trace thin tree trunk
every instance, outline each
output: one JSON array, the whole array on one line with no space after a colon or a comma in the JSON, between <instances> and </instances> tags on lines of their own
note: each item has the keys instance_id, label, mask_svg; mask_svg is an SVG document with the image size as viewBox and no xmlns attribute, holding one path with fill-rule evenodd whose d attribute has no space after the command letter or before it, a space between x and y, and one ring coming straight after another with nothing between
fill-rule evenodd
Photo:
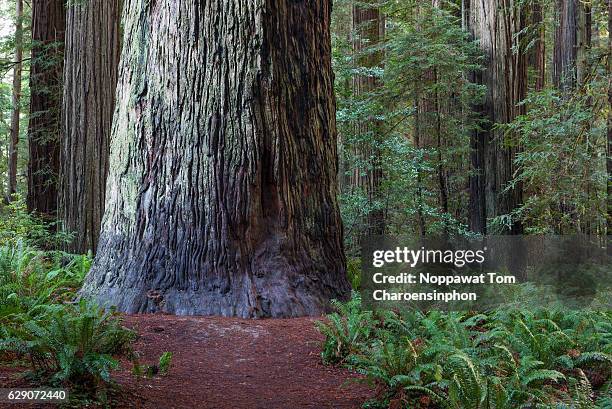
<instances>
[{"instance_id":1,"label":"thin tree trunk","mask_svg":"<svg viewBox=\"0 0 612 409\"><path fill-rule=\"evenodd\" d=\"M612 237L612 0L608 0L608 56L607 60L608 82L608 106L607 129L607 159L606 164L608 180L607 187L607 234ZM612 250L612 245L609 244L609 250Z\"/></svg>"},{"instance_id":2,"label":"thin tree trunk","mask_svg":"<svg viewBox=\"0 0 612 409\"><path fill-rule=\"evenodd\" d=\"M422 130L421 106L422 100L420 88L420 83L415 83L415 108L414 129L414 146L418 149L423 149ZM417 167L417 187L416 191L417 195L417 222L420 236L426 236L426 223L423 211L424 203L424 197L423 192L424 188L423 177L421 169Z\"/></svg>"},{"instance_id":3,"label":"thin tree trunk","mask_svg":"<svg viewBox=\"0 0 612 409\"><path fill-rule=\"evenodd\" d=\"M11 122L8 155L8 181L6 199L7 203L12 200L12 195L16 193L17 189L17 168L20 122L21 87L22 77L23 41L23 0L16 0L15 48L13 73L12 96L12 101Z\"/></svg>"},{"instance_id":4,"label":"thin tree trunk","mask_svg":"<svg viewBox=\"0 0 612 409\"><path fill-rule=\"evenodd\" d=\"M67 247L68 251L79 253L96 250L105 203L105 191L111 131L120 48L120 0L90 0L86 3L71 5L67 12L67 23L64 74L64 92L62 114L62 142L60 167L59 216L63 223L64 230L75 233L74 239Z\"/></svg>"},{"instance_id":5,"label":"thin tree trunk","mask_svg":"<svg viewBox=\"0 0 612 409\"><path fill-rule=\"evenodd\" d=\"M436 142L438 182L440 206L442 213L447 214L449 211L448 199L449 195L447 183L446 170L444 166L443 155L442 124L442 109L440 101L439 91L438 91L437 86L434 95L434 109L436 113L435 128ZM434 81L437 83L438 74L435 68L433 72Z\"/></svg>"},{"instance_id":6,"label":"thin tree trunk","mask_svg":"<svg viewBox=\"0 0 612 409\"><path fill-rule=\"evenodd\" d=\"M382 199L381 186L383 179L382 162L380 148L380 136L382 129L382 122L371 117L366 120L356 123L356 133L361 134L371 134L372 141L356 148L355 155L368 162L368 169L356 169L351 184L356 187L361 187L365 189L371 207L375 203L381 204ZM374 68L379 67L382 63L383 55L381 51L373 52L368 52L361 56L366 48L376 46L381 42L384 35L384 18L380 10L374 5L361 4L353 6L353 27L357 35L353 42L354 53L358 56L356 60L359 67ZM354 96L366 95L382 86L380 79L370 75L356 75L353 79L353 92ZM372 235L380 235L385 233L385 222L384 209L377 208L369 211L367 218L368 229L366 233Z\"/></svg>"},{"instance_id":7,"label":"thin tree trunk","mask_svg":"<svg viewBox=\"0 0 612 409\"><path fill-rule=\"evenodd\" d=\"M329 299L347 297L350 287L346 278L341 220L337 200L337 140L329 26L331 9L329 0L292 1L256 0L155 2L127 0L124 9L124 37L117 89L117 106L113 120L105 214L96 258L82 291L105 305L116 305L121 311L140 312L164 311L179 314L214 314L245 317L317 315L325 310Z\"/></svg>"},{"instance_id":8,"label":"thin tree trunk","mask_svg":"<svg viewBox=\"0 0 612 409\"><path fill-rule=\"evenodd\" d=\"M535 90L540 91L544 88L546 81L546 45L544 15L543 5L540 0L533 1L532 8L531 23L533 27L537 27L535 42L529 56L529 65L535 70Z\"/></svg>"},{"instance_id":9,"label":"thin tree trunk","mask_svg":"<svg viewBox=\"0 0 612 409\"><path fill-rule=\"evenodd\" d=\"M28 173L28 209L53 219L57 213L57 185L59 169L60 124L63 66L63 54L66 14L64 1L50 0L32 0L32 54L30 78L30 115L28 131L29 154Z\"/></svg>"}]
</instances>

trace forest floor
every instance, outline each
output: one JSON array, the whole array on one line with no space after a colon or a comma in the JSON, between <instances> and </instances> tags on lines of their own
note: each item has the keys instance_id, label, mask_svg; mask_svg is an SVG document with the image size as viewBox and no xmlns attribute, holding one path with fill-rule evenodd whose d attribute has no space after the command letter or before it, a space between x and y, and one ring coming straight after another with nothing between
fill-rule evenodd
<instances>
[{"instance_id":1,"label":"forest floor","mask_svg":"<svg viewBox=\"0 0 612 409\"><path fill-rule=\"evenodd\" d=\"M315 318L249 320L215 317L184 317L157 314L125 316L124 324L133 329L140 335L133 348L140 353L140 364L155 364L162 352L169 351L173 354L169 374L145 378L132 375L130 362L122 362L122 370L114 374L121 387L121 392L115 396L116 407L168 409L175 408L238 409L359 408L373 393L365 384L353 382L357 376L344 369L324 366L320 357L320 344L323 338L314 327Z\"/></svg>"}]
</instances>

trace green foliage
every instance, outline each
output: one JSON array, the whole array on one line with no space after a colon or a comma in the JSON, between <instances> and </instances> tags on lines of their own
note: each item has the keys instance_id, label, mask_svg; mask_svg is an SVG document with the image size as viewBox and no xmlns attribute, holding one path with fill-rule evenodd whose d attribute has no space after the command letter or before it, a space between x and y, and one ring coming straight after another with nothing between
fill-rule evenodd
<instances>
[{"instance_id":1,"label":"green foliage","mask_svg":"<svg viewBox=\"0 0 612 409\"><path fill-rule=\"evenodd\" d=\"M339 312L328 316L328 323L318 325L326 339L323 345L323 358L325 363L344 364L364 375L366 380L377 387L378 395L370 407L386 407L392 402L406 408L417 407L424 400L433 402L437 407L459 409L513 409L523 407L566 407L605 408L609 386L612 381L609 337L612 318L609 312L575 311L544 309L533 311L503 308L480 314L432 311L425 313L414 311L398 313L387 311L365 311L361 309L358 294L346 304L335 303ZM367 317L361 333L347 324L358 322L363 316Z\"/></svg>"},{"instance_id":2,"label":"green foliage","mask_svg":"<svg viewBox=\"0 0 612 409\"><path fill-rule=\"evenodd\" d=\"M361 258L349 258L347 261L347 276L353 290L358 291L361 285Z\"/></svg>"},{"instance_id":3,"label":"green foliage","mask_svg":"<svg viewBox=\"0 0 612 409\"><path fill-rule=\"evenodd\" d=\"M134 333L124 328L116 314L104 311L85 299L76 302L77 292L92 263L91 255L74 255L59 251L42 251L32 243L49 243L48 238L53 237L45 226L26 213L19 201L9 206L11 217L0 221L0 235L4 240L0 246L0 358L19 363L30 368L29 376L34 384L69 387L81 404L95 396L94 402L106 402L106 391L112 383L111 371L118 367L118 355L131 356L130 345L134 338ZM165 356L163 362L167 369L171 356Z\"/></svg>"},{"instance_id":4,"label":"green foliage","mask_svg":"<svg viewBox=\"0 0 612 409\"><path fill-rule=\"evenodd\" d=\"M19 325L5 330L5 337L0 344L3 350L16 353L27 358L36 377L53 385L70 385L87 389L93 389L111 381L110 370L118 368L118 361L111 355L125 352L134 338L134 333L121 326L121 322L112 312L105 312L92 303L82 300L78 304L65 306L53 305L45 305L40 313L33 317L27 313L13 318Z\"/></svg>"},{"instance_id":5,"label":"green foliage","mask_svg":"<svg viewBox=\"0 0 612 409\"><path fill-rule=\"evenodd\" d=\"M525 191L533 193L527 196L523 205L510 215L513 220L521 220L531 234L567 234L575 232L594 231L605 227L607 177L606 161L605 113L596 108L596 101L602 101L607 85L607 81L593 79L588 85L569 96L560 91L548 88L531 94L522 104L528 108L526 113L517 117L511 124L503 127L508 135L508 143L518 144L523 148L518 154L515 162L520 171L508 187L522 183Z\"/></svg>"},{"instance_id":6,"label":"green foliage","mask_svg":"<svg viewBox=\"0 0 612 409\"><path fill-rule=\"evenodd\" d=\"M369 44L366 37L360 39L364 47L356 52L347 38L359 38L359 28L355 31L348 30L352 3L345 1L335 5L336 29L332 32L336 95L338 99L337 123L341 138L342 174L341 210L346 229L345 237L348 256L357 256L359 239L370 227L369 214L384 213L385 229L388 233L419 231L419 220L423 220L427 233L451 232L465 234L467 213L465 186L467 182L470 146L469 135L479 124L479 119L472 108L483 96L483 88L468 81L466 73L480 70L482 56L478 47L463 29L453 10L444 7L439 9L426 2L406 2L384 1L376 3L385 15L385 36L379 43ZM375 195L369 192L367 179L375 167L381 171L382 181ZM354 81L357 76L376 81L377 85L373 90L354 92ZM448 191L447 209L443 207L439 197L440 173ZM414 136L418 127L421 137ZM372 60L383 60L372 66Z\"/></svg>"},{"instance_id":7,"label":"green foliage","mask_svg":"<svg viewBox=\"0 0 612 409\"><path fill-rule=\"evenodd\" d=\"M36 314L40 306L64 303L73 299L85 276L91 264L91 256L83 255L73 255L61 252L46 252L26 246L22 241L15 246L0 246L0 323L18 313Z\"/></svg>"},{"instance_id":8,"label":"green foliage","mask_svg":"<svg viewBox=\"0 0 612 409\"><path fill-rule=\"evenodd\" d=\"M327 316L327 322L317 322L317 328L327 337L321 354L324 362L329 363L339 363L344 362L346 358L357 351L363 343L368 340L374 325L373 314L368 311L362 311L360 307L361 300L358 294L354 293L352 299L346 303L341 303L334 300L333 305L338 311Z\"/></svg>"},{"instance_id":9,"label":"green foliage","mask_svg":"<svg viewBox=\"0 0 612 409\"><path fill-rule=\"evenodd\" d=\"M57 227L55 222L48 222L32 214L28 213L25 202L21 197L17 196L7 205L0 205L0 246L17 246L21 243L28 246L44 248L56 248L71 240L71 235L61 232L57 232Z\"/></svg>"},{"instance_id":10,"label":"green foliage","mask_svg":"<svg viewBox=\"0 0 612 409\"><path fill-rule=\"evenodd\" d=\"M133 365L132 370L133 375L138 376L144 376L150 378L156 375L164 375L168 373L171 364L172 358L172 353L167 351L158 358L158 363L150 365L144 365L140 363L137 357L133 357L132 362Z\"/></svg>"}]
</instances>

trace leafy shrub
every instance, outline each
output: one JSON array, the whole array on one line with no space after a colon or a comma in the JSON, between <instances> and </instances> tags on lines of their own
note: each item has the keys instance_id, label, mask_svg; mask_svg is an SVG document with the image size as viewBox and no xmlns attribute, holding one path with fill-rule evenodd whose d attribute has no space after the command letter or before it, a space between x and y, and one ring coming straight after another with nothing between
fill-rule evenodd
<instances>
[{"instance_id":1,"label":"leafy shrub","mask_svg":"<svg viewBox=\"0 0 612 409\"><path fill-rule=\"evenodd\" d=\"M361 284L361 258L349 258L347 261L347 277L351 286L354 291L359 291Z\"/></svg>"},{"instance_id":2,"label":"leafy shrub","mask_svg":"<svg viewBox=\"0 0 612 409\"><path fill-rule=\"evenodd\" d=\"M373 326L373 313L366 311L362 311L360 307L361 301L360 297L357 293L353 293L353 297L348 302L344 303L334 301L333 305L338 311L327 316L327 322L317 322L317 329L326 336L321 355L325 363L341 363L349 356L357 351L361 346L365 342L369 339Z\"/></svg>"},{"instance_id":3,"label":"leafy shrub","mask_svg":"<svg viewBox=\"0 0 612 409\"><path fill-rule=\"evenodd\" d=\"M58 251L43 251L31 245L32 241L21 238L0 244L0 357L21 361L30 368L28 375L36 385L69 386L80 405L95 395L94 403L105 401L107 387L112 384L111 371L118 366L117 355L131 356L130 346L135 333L122 327L120 319L112 312L105 312L94 304L84 299L75 303L77 293L92 262L91 255L73 255ZM12 221L10 226L24 226L21 222ZM26 230L16 232L31 237Z\"/></svg>"},{"instance_id":4,"label":"leafy shrub","mask_svg":"<svg viewBox=\"0 0 612 409\"><path fill-rule=\"evenodd\" d=\"M61 247L61 245L72 240L72 235L57 230L57 222L51 221L47 221L28 212L25 201L16 195L15 200L6 205L0 205L0 246L15 246L22 242L28 246L48 249Z\"/></svg>"},{"instance_id":5,"label":"leafy shrub","mask_svg":"<svg viewBox=\"0 0 612 409\"><path fill-rule=\"evenodd\" d=\"M38 306L65 302L73 299L90 267L92 260L90 255L73 255L58 251L46 252L29 247L23 241L19 241L13 245L0 246L0 321L12 314L33 311Z\"/></svg>"},{"instance_id":6,"label":"leafy shrub","mask_svg":"<svg viewBox=\"0 0 612 409\"><path fill-rule=\"evenodd\" d=\"M13 352L21 356L25 356L30 363L34 375L45 383L56 385L72 385L85 388L95 389L104 383L110 382L110 371L117 368L118 363L111 355L128 352L131 341L134 339L134 333L121 326L121 321L111 312L105 312L93 304L82 299L79 303L72 305L51 305L43 307L43 312L33 319L27 314L15 317L15 321L21 323L9 330L5 329L1 343L2 350Z\"/></svg>"},{"instance_id":7,"label":"leafy shrub","mask_svg":"<svg viewBox=\"0 0 612 409\"><path fill-rule=\"evenodd\" d=\"M321 354L325 363L343 364L364 375L367 382L376 386L377 397L368 407L423 407L431 404L441 408L466 409L513 409L523 407L607 408L612 377L612 358L609 354L612 320L610 312L574 311L555 309L526 310L503 308L479 314L469 313L432 311L425 313L417 311L389 312L361 310L359 296L354 294L353 299L344 304L336 303L338 312L328 316L328 324L319 324L319 328L326 337Z\"/></svg>"}]
</instances>

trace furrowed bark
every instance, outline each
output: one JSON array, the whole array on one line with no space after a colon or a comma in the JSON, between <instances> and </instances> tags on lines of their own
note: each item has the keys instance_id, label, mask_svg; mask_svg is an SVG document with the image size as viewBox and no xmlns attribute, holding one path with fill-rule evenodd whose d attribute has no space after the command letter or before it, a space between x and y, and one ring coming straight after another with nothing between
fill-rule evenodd
<instances>
[{"instance_id":1,"label":"furrowed bark","mask_svg":"<svg viewBox=\"0 0 612 409\"><path fill-rule=\"evenodd\" d=\"M96 250L105 203L105 191L111 132L120 49L120 0L89 0L88 2L71 5L67 11L67 20L64 74L64 93L62 109L62 142L60 157L59 217L65 231L74 233L74 240L67 246L66 251L80 253Z\"/></svg>"},{"instance_id":2,"label":"furrowed bark","mask_svg":"<svg viewBox=\"0 0 612 409\"><path fill-rule=\"evenodd\" d=\"M337 193L337 141L329 27L331 7L328 0L293 1L257 0L152 2L141 0L126 0L124 8L124 37L117 89L117 107L113 120L105 215L96 257L82 293L127 312L164 311L177 314L209 314L247 317L316 315L324 311L330 298L343 298L348 294Z\"/></svg>"},{"instance_id":3,"label":"furrowed bark","mask_svg":"<svg viewBox=\"0 0 612 409\"><path fill-rule=\"evenodd\" d=\"M535 38L535 42L529 56L529 64L535 72L535 79L534 90L539 91L545 87L546 79L546 36L544 20L544 9L541 0L535 0L531 7L531 24L537 30L534 34Z\"/></svg>"},{"instance_id":4,"label":"furrowed bark","mask_svg":"<svg viewBox=\"0 0 612 409\"><path fill-rule=\"evenodd\" d=\"M523 49L516 51L512 48L521 41L516 36L524 29L526 17L524 7L515 1L491 0L471 1L469 12L469 25L471 33L478 41L485 54L486 59L484 72L475 79L488 87L484 104L480 109L488 121L480 132L476 132L472 137L472 163L474 174L470 183L471 198L470 203L472 231L488 233L487 220L500 215L509 214L522 203L522 187L518 185L506 190L508 184L514 177L515 171L514 158L520 147L506 145L504 132L494 128L493 124L505 124L511 121L525 109L517 104L526 97L527 85L527 57ZM507 232L512 233L520 233L522 229L519 222L515 222Z\"/></svg>"},{"instance_id":5,"label":"furrowed bark","mask_svg":"<svg viewBox=\"0 0 612 409\"><path fill-rule=\"evenodd\" d=\"M6 201L10 202L17 189L17 167L19 139L20 119L21 90L22 74L23 44L23 0L16 0L15 51L14 58L12 92L12 101L11 120L8 153L8 180L6 196Z\"/></svg>"},{"instance_id":6,"label":"furrowed bark","mask_svg":"<svg viewBox=\"0 0 612 409\"><path fill-rule=\"evenodd\" d=\"M57 213L57 185L59 166L60 123L63 65L63 52L66 14L64 1L50 0L32 0L32 54L30 80L30 116L28 130L29 156L28 171L28 209L53 219Z\"/></svg>"},{"instance_id":7,"label":"furrowed bark","mask_svg":"<svg viewBox=\"0 0 612 409\"><path fill-rule=\"evenodd\" d=\"M569 92L578 84L583 82L587 62L586 55L590 43L591 31L590 8L578 0L557 0L556 7L556 28L554 42L553 64L552 71L553 83L557 89Z\"/></svg>"}]
</instances>

